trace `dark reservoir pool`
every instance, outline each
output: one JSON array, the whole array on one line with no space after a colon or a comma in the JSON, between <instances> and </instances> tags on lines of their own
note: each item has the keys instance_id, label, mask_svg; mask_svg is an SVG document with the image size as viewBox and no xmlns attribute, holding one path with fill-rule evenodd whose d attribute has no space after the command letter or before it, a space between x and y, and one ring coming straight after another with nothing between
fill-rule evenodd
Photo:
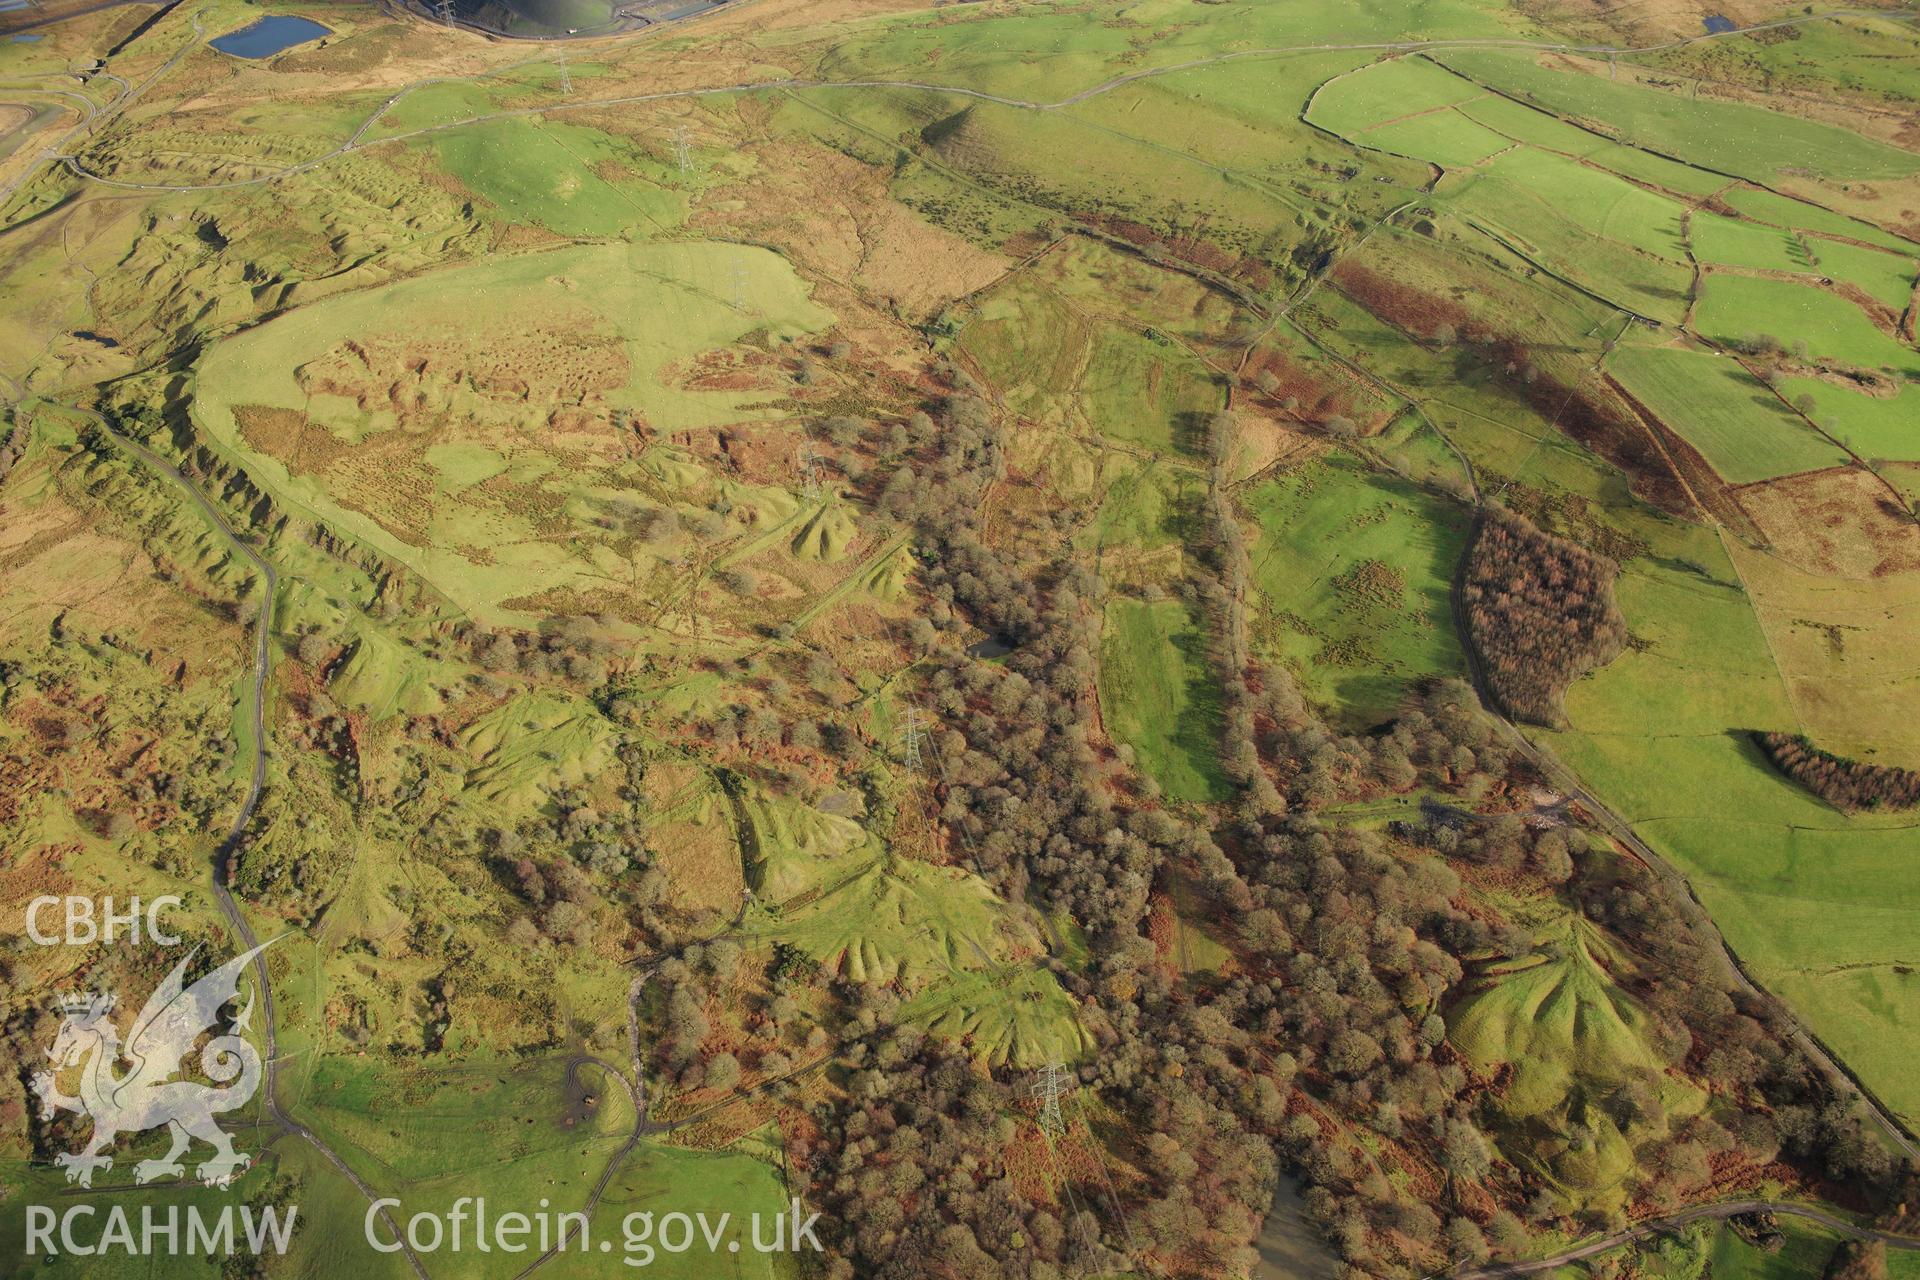
<instances>
[{"instance_id":1,"label":"dark reservoir pool","mask_svg":"<svg viewBox=\"0 0 1920 1280\"><path fill-rule=\"evenodd\" d=\"M213 39L210 43L214 49L237 57L255 59L268 57L291 47L332 33L329 28L303 17L284 15L263 17L248 26Z\"/></svg>"}]
</instances>

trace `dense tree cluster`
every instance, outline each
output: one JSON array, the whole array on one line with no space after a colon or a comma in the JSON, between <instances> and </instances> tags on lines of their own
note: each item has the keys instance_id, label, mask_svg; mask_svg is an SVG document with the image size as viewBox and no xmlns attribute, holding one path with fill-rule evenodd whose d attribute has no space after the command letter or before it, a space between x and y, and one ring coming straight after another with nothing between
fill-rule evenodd
<instances>
[{"instance_id":1,"label":"dense tree cluster","mask_svg":"<svg viewBox=\"0 0 1920 1280\"><path fill-rule=\"evenodd\" d=\"M740 965L740 945L726 938L690 947L662 962L653 980L662 993L663 1032L653 1049L667 1076L684 1090L706 1085L718 1088L731 1087L739 1079L739 1062L729 1054L706 1054L700 1048L712 1029L706 1012L715 987L732 981Z\"/></svg>"},{"instance_id":2,"label":"dense tree cluster","mask_svg":"<svg viewBox=\"0 0 1920 1280\"><path fill-rule=\"evenodd\" d=\"M490 629L477 623L461 622L455 635L468 649L474 662L487 671L568 678L597 686L608 677L608 658L618 651L610 621L589 617L570 617L553 620L536 632Z\"/></svg>"},{"instance_id":3,"label":"dense tree cluster","mask_svg":"<svg viewBox=\"0 0 1920 1280\"><path fill-rule=\"evenodd\" d=\"M985 402L962 396L949 401L930 461L898 469L884 490L896 512L914 519L927 559L923 571L933 603L927 641L946 638L929 690L935 711L952 729L936 738L933 753L947 789L942 817L978 868L1016 900L1034 888L1048 906L1067 910L1092 930L1136 921L1142 913L1157 853L1117 808L1088 740L1093 708L1094 615L1085 603L1092 585L1085 572L1062 557L1034 567L981 539L980 497L1002 464ZM967 621L1002 639L1012 650L996 664L970 661L952 641Z\"/></svg>"},{"instance_id":4,"label":"dense tree cluster","mask_svg":"<svg viewBox=\"0 0 1920 1280\"><path fill-rule=\"evenodd\" d=\"M1863 763L1825 751L1804 736L1775 732L1758 732L1753 737L1769 760L1784 774L1839 809L1849 812L1880 809L1901 810L1920 806L1920 772L1900 768Z\"/></svg>"},{"instance_id":5,"label":"dense tree cluster","mask_svg":"<svg viewBox=\"0 0 1920 1280\"><path fill-rule=\"evenodd\" d=\"M1561 696L1574 678L1615 658L1627 640L1626 626L1613 601L1612 584L1617 568L1611 561L1538 529L1523 517L1496 509L1479 518L1463 569L1461 596L1467 631L1490 691L1509 715L1548 726L1561 722Z\"/></svg>"},{"instance_id":6,"label":"dense tree cluster","mask_svg":"<svg viewBox=\"0 0 1920 1280\"><path fill-rule=\"evenodd\" d=\"M28 433L24 426L10 422L0 423L0 481L4 481L24 453Z\"/></svg>"},{"instance_id":7,"label":"dense tree cluster","mask_svg":"<svg viewBox=\"0 0 1920 1280\"><path fill-rule=\"evenodd\" d=\"M1771 998L1757 995L1739 977L1695 917L1685 914L1645 865L1631 857L1598 848L1576 861L1577 874L1568 888L1582 912L1618 938L1631 940L1648 974L1632 990L1654 1019L1654 1040L1675 1062L1732 1093L1760 1101L1722 1124L1698 1127L1681 1141L1696 1147L1700 1162L1735 1148L1757 1162L1785 1149L1838 1183L1867 1191L1881 1184L1893 1170L1887 1150L1846 1099L1833 1094L1808 1061L1792 1049L1790 1016ZM1678 1190L1672 1172L1691 1163L1673 1142L1652 1166L1668 1174L1649 1188L1656 1202Z\"/></svg>"},{"instance_id":8,"label":"dense tree cluster","mask_svg":"<svg viewBox=\"0 0 1920 1280\"><path fill-rule=\"evenodd\" d=\"M668 883L645 849L646 820L632 805L631 787L621 789L629 803L604 812L579 792L565 788L555 795L549 810L532 812L519 826L485 831L479 838L497 873L531 911L511 924L507 938L517 946L532 946L543 938L573 946L588 947L595 938L594 916L609 897L610 883L631 910L634 923L656 937L666 933L655 912L668 895ZM447 822L435 821L426 834L444 839L452 835ZM631 748L622 744L623 757L631 755Z\"/></svg>"},{"instance_id":9,"label":"dense tree cluster","mask_svg":"<svg viewBox=\"0 0 1920 1280\"><path fill-rule=\"evenodd\" d=\"M887 1280L914 1280L934 1274L972 1280L1095 1274L1124 1268L1100 1242L1102 1223L1084 1210L1063 1220L1053 1206L1033 1203L1008 1175L1004 1154L1014 1130L1012 1089L977 1072L963 1047L892 1023L890 993L876 989L856 997L846 1058L851 1071L847 1093L822 1115L818 1139L796 1143L790 1154L812 1166L821 1192L816 1202L846 1230L850 1256L836 1259L829 1274L837 1280L856 1273Z\"/></svg>"},{"instance_id":10,"label":"dense tree cluster","mask_svg":"<svg viewBox=\"0 0 1920 1280\"><path fill-rule=\"evenodd\" d=\"M979 500L1000 466L990 415L982 403L960 396L945 408L946 430L917 432L932 448L886 481L886 503L916 522L933 606L926 639L939 662L928 684L934 710L948 729L936 735L929 752L945 793L942 820L961 846L953 850L1016 901L1030 897L1079 921L1103 959L1096 979L1055 968L1074 993L1125 1018L1107 1037L1130 1068L1126 1079L1093 1079L1146 1130L1178 1135L1179 1152L1151 1188L1129 1195L1144 1223L1160 1223L1167 1249L1213 1240L1224 1256L1244 1247L1273 1181L1271 1145L1247 1133L1218 1102L1229 1090L1198 1094L1180 1079L1178 1041L1162 1036L1153 1052L1172 1055L1145 1066L1149 1032L1132 998L1148 976L1151 949L1139 931L1154 878L1169 857L1206 869L1218 881L1233 877L1232 864L1203 832L1121 800L1091 743L1094 628L1088 575L1063 558L1032 552L1040 566L982 538ZM952 1170L943 1147L932 1171L974 1194L902 1196L887 1179L915 1180L922 1164L854 1145L850 1156L864 1167L850 1194L843 1176L825 1188L846 1251L878 1274L925 1275L928 1255L984 1275L1051 1275L1113 1269L1114 1221L1078 1211L1067 1224L1014 1198L1010 1184L978 1179L1000 1136ZM947 1061L954 1051L938 1046L908 1059L886 1049L856 1081L854 1108L883 1093L894 1117L947 1115L951 1075L924 1069L925 1052ZM956 640L966 621L1004 640L1012 651L992 664L968 659ZM1110 1193L1084 1185L1067 1198L1112 1206ZM1044 1248L1009 1250L1010 1230ZM825 1119L830 1133L846 1122L843 1110Z\"/></svg>"},{"instance_id":11,"label":"dense tree cluster","mask_svg":"<svg viewBox=\"0 0 1920 1280\"><path fill-rule=\"evenodd\" d=\"M522 918L509 933L509 941L524 947L542 934L554 940L578 946L589 945L593 936L592 910L596 897L593 884L581 867L564 857L542 862L525 856L513 858L506 866L518 895L536 914L536 918ZM512 842L511 836L499 849L503 856Z\"/></svg>"},{"instance_id":12,"label":"dense tree cluster","mask_svg":"<svg viewBox=\"0 0 1920 1280\"><path fill-rule=\"evenodd\" d=\"M1375 879L1398 919L1456 918L1444 901L1456 884L1435 858L1420 864L1442 874L1422 891L1400 881L1406 863L1383 855L1374 835L1323 831L1303 812L1281 828L1249 827L1263 879L1256 890L1207 832L1133 802L1113 786L1090 740L1093 633L1086 575L1062 559L1035 571L1011 550L981 539L973 495L994 463L990 436L982 449L983 409L968 406L952 446L974 457L974 468L948 454L917 474L937 479L888 482L900 510L917 517L937 618L950 627L960 615L1014 646L1000 663L969 662L950 644L930 683L935 709L951 728L936 739L936 759L946 786L943 820L983 871L1011 895L1069 912L1092 935L1095 960L1089 974L1058 971L1069 989L1101 1009L1102 1050L1086 1079L1142 1133L1157 1135L1129 1155L1153 1180L1130 1194L1125 1223L1105 1222L1109 1244L1183 1257L1202 1272L1239 1268L1276 1176L1274 1141L1282 1137L1299 1058L1260 1047L1283 1038L1317 1073L1347 1092L1378 1089L1369 1074L1430 1057L1439 1023L1428 1011L1411 1018L1400 1000L1405 975L1376 976L1368 954L1393 952L1396 971L1408 966L1392 928L1370 909ZM1154 880L1173 864L1184 867L1248 925L1248 945L1271 958L1271 973L1236 979L1220 991L1185 991L1158 965L1140 927ZM1368 771L1371 744L1319 731L1284 681L1270 680L1257 699L1264 713L1286 717L1287 773L1320 781ZM891 1260L899 1238L879 1233L861 1201L838 1214L857 1256ZM1429 942L1417 971L1439 973L1439 990L1459 974L1443 950ZM1264 782L1275 807L1285 807L1252 748L1243 773ZM1429 748L1418 735L1387 750L1394 761ZM1238 736L1253 738L1255 696L1248 691ZM1351 894L1333 888L1345 875L1346 858L1363 871ZM922 1233L954 1226L940 1214L914 1219ZM1295 1151L1304 1159L1314 1145L1296 1125ZM1324 1171L1335 1182L1355 1172L1343 1162ZM1361 951L1350 959L1340 944L1351 938Z\"/></svg>"},{"instance_id":13,"label":"dense tree cluster","mask_svg":"<svg viewBox=\"0 0 1920 1280\"><path fill-rule=\"evenodd\" d=\"M1202 577L1194 590L1216 625L1214 652L1222 690L1222 765L1228 779L1243 789L1245 803L1257 811L1272 811L1285 803L1260 765L1255 726L1256 699L1245 678L1249 658L1246 631L1246 602L1250 579L1250 563L1245 540L1229 490L1229 467L1241 423L1231 412L1213 415L1208 424L1209 480L1207 503L1210 537L1205 549L1214 574ZM1275 718L1287 718L1283 710Z\"/></svg>"},{"instance_id":14,"label":"dense tree cluster","mask_svg":"<svg viewBox=\"0 0 1920 1280\"><path fill-rule=\"evenodd\" d=\"M859 1045L847 1095L824 1106L808 1172L844 1254L872 1274L1060 1275L1129 1265L1193 1275L1242 1272L1283 1161L1309 1183L1308 1204L1356 1276L1413 1276L1525 1240L1519 1217L1487 1205L1526 1197L1499 1156L1492 1098L1449 1050L1444 1009L1464 978L1460 955L1528 953L1531 935L1467 908L1458 867L1478 863L1564 888L1594 920L1648 946L1644 990L1676 1067L1728 1081L1765 1105L1675 1126L1645 1167L1647 1195L1696 1189L1722 1153L1816 1155L1857 1186L1880 1174L1858 1121L1781 1041L1779 1016L1720 974L1693 923L1667 905L1649 876L1579 833L1435 805L1419 826L1384 833L1323 822L1316 811L1348 798L1415 787L1480 795L1516 767L1467 685L1438 682L1373 734L1338 734L1312 713L1282 672L1242 669L1233 626L1238 529L1224 500L1212 512L1216 584L1196 586L1197 599L1219 613L1230 702L1226 746L1244 793L1233 820L1216 833L1158 807L1099 751L1093 728L1094 583L1040 526L982 528L983 497L1000 464L988 407L961 395L945 406L946 430L916 429L917 450L884 484L886 506L915 523L932 606L916 643L934 663L927 690L941 728L929 744L951 850L1009 896L1071 915L1089 934L1086 969L1047 961L1099 1043L1079 1079L1121 1123L1100 1136L1126 1177L1069 1173L1060 1211L1024 1200L1003 1170L1009 1091L948 1047L890 1022L891 993L850 987L843 995ZM1510 518L1498 518L1480 584L1511 584L1521 620L1572 602L1583 653L1617 628L1601 563ZM1200 887L1214 919L1231 923L1236 963L1222 976L1180 975L1159 961L1144 924L1154 888L1175 874ZM959 637L969 622L1012 647L992 663L967 657ZM1411 1197L1398 1182L1408 1160L1442 1172L1439 1194ZM1534 1210L1544 1221L1562 1210L1542 1186ZM1643 1101L1629 1089L1605 1104L1629 1108Z\"/></svg>"}]
</instances>

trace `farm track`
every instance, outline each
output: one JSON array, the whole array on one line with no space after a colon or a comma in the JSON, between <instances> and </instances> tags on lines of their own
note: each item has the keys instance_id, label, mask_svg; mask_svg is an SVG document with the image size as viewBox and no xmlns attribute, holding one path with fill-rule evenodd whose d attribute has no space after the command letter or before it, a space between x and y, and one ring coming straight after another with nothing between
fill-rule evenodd
<instances>
[{"instance_id":1,"label":"farm track","mask_svg":"<svg viewBox=\"0 0 1920 1280\"><path fill-rule=\"evenodd\" d=\"M565 101L539 106L492 112L367 140L364 135L402 99L417 88L472 77L435 77L408 83L381 104L343 144L319 156L256 177L198 184L139 183L89 171L76 155L58 153L59 146L98 117L90 117L42 156L61 161L76 177L121 189L156 191L211 191L261 185L308 171L356 151L492 121L619 106L758 92L858 88L946 94L1021 110L1051 112L1078 105L1134 83L1231 62L1308 53L1372 51L1406 53L1450 49L1510 49L1610 57L1661 52L1718 39L1853 17L1912 18L1908 15L1875 10L1842 10L1798 16L1641 46L1611 46L1490 38L1318 43L1234 51L1143 70L1112 78L1055 102L1041 103L959 86L909 80L861 79L838 81L781 78L698 88ZM199 42L200 26L197 14L194 20L195 37L139 87L142 92ZM138 97L138 90L118 98L105 110L117 113ZM34 170L30 166L0 197L8 198Z\"/></svg>"},{"instance_id":2,"label":"farm track","mask_svg":"<svg viewBox=\"0 0 1920 1280\"><path fill-rule=\"evenodd\" d=\"M593 1055L577 1054L567 1059L566 1078L569 1083L579 1083L581 1070L589 1066L597 1067L619 1082L627 1092L635 1113L634 1124L622 1144L610 1157L580 1211L590 1220L619 1167L649 1132L644 1095L644 1077L641 1073L637 1023L631 1005L647 975L636 976L630 988L629 1011L629 1027L634 1059L635 1076L631 1079L615 1065ZM562 1239L515 1274L515 1280L529 1275L565 1249L566 1238L563 1230Z\"/></svg>"}]
</instances>

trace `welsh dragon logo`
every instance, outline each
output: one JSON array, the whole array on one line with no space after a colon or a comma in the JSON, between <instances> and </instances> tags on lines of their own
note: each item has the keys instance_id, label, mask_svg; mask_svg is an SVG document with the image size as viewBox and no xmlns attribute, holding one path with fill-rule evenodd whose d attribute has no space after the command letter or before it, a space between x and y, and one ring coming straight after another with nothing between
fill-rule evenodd
<instances>
[{"instance_id":1,"label":"welsh dragon logo","mask_svg":"<svg viewBox=\"0 0 1920 1280\"><path fill-rule=\"evenodd\" d=\"M172 1146L163 1158L142 1160L133 1169L136 1183L185 1175L181 1159L196 1139L214 1147L214 1154L194 1171L202 1183L225 1187L251 1164L251 1156L235 1151L230 1137L215 1123L215 1116L246 1105L262 1080L262 1059L245 1037L254 1005L254 991L224 1031L194 1048L204 1033L217 1030L221 1008L237 997L240 976L270 942L233 958L187 987L183 977L199 948L188 954L152 992L123 1042L110 1017L116 1000L108 993L63 998L58 1006L63 1018L49 1055L56 1069L37 1073L31 1082L45 1120L64 1110L92 1118L92 1133L83 1151L61 1153L54 1159L69 1181L87 1188L96 1170L112 1168L112 1158L104 1153L118 1138L167 1126ZM55 1073L80 1068L78 1097L60 1093ZM201 1074L223 1088L179 1078L190 1055L197 1058ZM122 1060L130 1064L125 1073L115 1074Z\"/></svg>"}]
</instances>

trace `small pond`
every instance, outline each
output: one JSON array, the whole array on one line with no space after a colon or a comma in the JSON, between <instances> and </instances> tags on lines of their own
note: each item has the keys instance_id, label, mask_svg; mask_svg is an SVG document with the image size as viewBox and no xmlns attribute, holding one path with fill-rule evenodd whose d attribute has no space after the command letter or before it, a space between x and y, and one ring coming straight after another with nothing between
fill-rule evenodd
<instances>
[{"instance_id":1,"label":"small pond","mask_svg":"<svg viewBox=\"0 0 1920 1280\"><path fill-rule=\"evenodd\" d=\"M1715 14L1706 16L1702 20L1706 31L1711 34L1723 34L1737 30L1736 26L1731 20L1724 16Z\"/></svg>"},{"instance_id":2,"label":"small pond","mask_svg":"<svg viewBox=\"0 0 1920 1280\"><path fill-rule=\"evenodd\" d=\"M991 634L968 645L965 651L971 657L990 660L1002 657L1013 652L1016 647L1009 638L998 634Z\"/></svg>"},{"instance_id":3,"label":"small pond","mask_svg":"<svg viewBox=\"0 0 1920 1280\"><path fill-rule=\"evenodd\" d=\"M293 46L331 34L330 28L303 17L287 15L275 15L262 18L248 26L213 39L210 43L214 49L240 58L257 59L269 57Z\"/></svg>"}]
</instances>

